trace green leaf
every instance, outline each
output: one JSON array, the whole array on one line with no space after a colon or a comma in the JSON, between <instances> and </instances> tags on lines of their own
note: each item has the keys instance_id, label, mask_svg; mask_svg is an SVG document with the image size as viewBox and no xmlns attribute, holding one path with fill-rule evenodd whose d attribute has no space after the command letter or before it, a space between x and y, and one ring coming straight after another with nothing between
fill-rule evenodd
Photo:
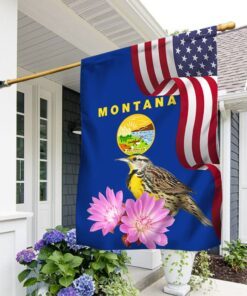
<instances>
[{"instance_id":1,"label":"green leaf","mask_svg":"<svg viewBox=\"0 0 247 296\"><path fill-rule=\"evenodd\" d=\"M61 260L63 260L63 254L59 251L54 251L50 257L49 255L49 260L51 260L57 263L60 263Z\"/></svg>"},{"instance_id":2,"label":"green leaf","mask_svg":"<svg viewBox=\"0 0 247 296\"><path fill-rule=\"evenodd\" d=\"M75 271L74 270L70 265L66 264L58 264L59 269L60 269L65 276L70 275L68 276L73 276L75 275Z\"/></svg>"},{"instance_id":3,"label":"green leaf","mask_svg":"<svg viewBox=\"0 0 247 296\"><path fill-rule=\"evenodd\" d=\"M32 262L27 265L31 268L36 268L38 264L36 260L33 260Z\"/></svg>"},{"instance_id":4,"label":"green leaf","mask_svg":"<svg viewBox=\"0 0 247 296\"><path fill-rule=\"evenodd\" d=\"M63 226L59 225L55 227L55 229L65 234L69 231L69 228L64 228Z\"/></svg>"},{"instance_id":5,"label":"green leaf","mask_svg":"<svg viewBox=\"0 0 247 296\"><path fill-rule=\"evenodd\" d=\"M57 265L56 264L52 262L49 262L43 266L41 270L42 273L47 274L51 274L57 271L58 269Z\"/></svg>"},{"instance_id":6,"label":"green leaf","mask_svg":"<svg viewBox=\"0 0 247 296\"><path fill-rule=\"evenodd\" d=\"M51 284L49 290L52 294L56 295L60 288L60 285L56 284L52 284L52 286Z\"/></svg>"},{"instance_id":7,"label":"green leaf","mask_svg":"<svg viewBox=\"0 0 247 296\"><path fill-rule=\"evenodd\" d=\"M59 284L63 286L63 287L67 287L73 282L74 278L73 276L64 276L59 279Z\"/></svg>"},{"instance_id":8,"label":"green leaf","mask_svg":"<svg viewBox=\"0 0 247 296\"><path fill-rule=\"evenodd\" d=\"M39 253L38 258L40 260L44 260L48 259L49 256L53 253L53 249L49 247L45 247L41 249Z\"/></svg>"},{"instance_id":9,"label":"green leaf","mask_svg":"<svg viewBox=\"0 0 247 296\"><path fill-rule=\"evenodd\" d=\"M94 270L92 269L87 269L86 268L85 273L89 275L94 276Z\"/></svg>"},{"instance_id":10,"label":"green leaf","mask_svg":"<svg viewBox=\"0 0 247 296\"><path fill-rule=\"evenodd\" d=\"M108 273L110 273L114 271L115 269L116 268L112 265L108 264L106 264L106 268Z\"/></svg>"},{"instance_id":11,"label":"green leaf","mask_svg":"<svg viewBox=\"0 0 247 296\"><path fill-rule=\"evenodd\" d=\"M30 278L25 281L23 285L24 287L28 287L36 284L37 282L37 278L33 278L35 277L31 278Z\"/></svg>"},{"instance_id":12,"label":"green leaf","mask_svg":"<svg viewBox=\"0 0 247 296\"><path fill-rule=\"evenodd\" d=\"M22 271L18 276L19 283L20 282L21 282L30 274L31 270L30 269L26 269Z\"/></svg>"},{"instance_id":13,"label":"green leaf","mask_svg":"<svg viewBox=\"0 0 247 296\"><path fill-rule=\"evenodd\" d=\"M65 258L63 258L66 263L71 261L71 259L72 261L74 256L70 253L66 253L66 255L65 253L63 257Z\"/></svg>"},{"instance_id":14,"label":"green leaf","mask_svg":"<svg viewBox=\"0 0 247 296\"><path fill-rule=\"evenodd\" d=\"M101 261L97 262L95 262L91 263L91 267L95 270L99 270L104 268L105 267L105 263Z\"/></svg>"},{"instance_id":15,"label":"green leaf","mask_svg":"<svg viewBox=\"0 0 247 296\"><path fill-rule=\"evenodd\" d=\"M70 265L70 266L74 268L80 266L83 260L84 259L78 256L74 256L70 253L66 253L63 257L64 261Z\"/></svg>"},{"instance_id":16,"label":"green leaf","mask_svg":"<svg viewBox=\"0 0 247 296\"><path fill-rule=\"evenodd\" d=\"M104 257L110 260L117 260L118 258L118 256L116 254L109 252L105 254L104 253Z\"/></svg>"},{"instance_id":17,"label":"green leaf","mask_svg":"<svg viewBox=\"0 0 247 296\"><path fill-rule=\"evenodd\" d=\"M38 294L37 289L35 289L31 294L31 296L37 296Z\"/></svg>"}]
</instances>

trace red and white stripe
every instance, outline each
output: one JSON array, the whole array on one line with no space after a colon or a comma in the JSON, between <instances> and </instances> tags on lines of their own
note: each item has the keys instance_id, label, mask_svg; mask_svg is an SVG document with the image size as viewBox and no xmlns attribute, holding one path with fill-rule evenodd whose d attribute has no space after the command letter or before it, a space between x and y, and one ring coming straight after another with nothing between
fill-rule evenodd
<instances>
[{"instance_id":1,"label":"red and white stripe","mask_svg":"<svg viewBox=\"0 0 247 296\"><path fill-rule=\"evenodd\" d=\"M147 42L132 46L131 50L132 52L132 61L136 78L141 89L144 94L149 95L154 95L152 94L158 95L157 90L158 88L160 91L159 95L165 95L171 92L175 93L178 89L174 82L169 78L178 76L174 60L173 55L173 46L172 37L167 38L163 38L156 40ZM167 84L163 83L167 80Z\"/></svg>"},{"instance_id":2,"label":"red and white stripe","mask_svg":"<svg viewBox=\"0 0 247 296\"><path fill-rule=\"evenodd\" d=\"M190 169L207 169L212 173L215 183L215 191L212 214L214 227L216 232L220 237L220 206L222 197L220 172L218 168L215 164L219 163L217 135L217 78L208 76L204 77L178 77L174 61L172 37L169 37L132 46L131 52L132 54L132 63L136 80L142 92L146 95L153 96L180 95L180 118L177 137L177 154L182 165Z\"/></svg>"},{"instance_id":3,"label":"red and white stripe","mask_svg":"<svg viewBox=\"0 0 247 296\"><path fill-rule=\"evenodd\" d=\"M206 164L219 164L217 137L217 83L215 77L190 77L188 78L176 78L174 79L179 87L181 100L181 111L178 132L177 148L179 157L182 164L187 167L191 168Z\"/></svg>"}]
</instances>

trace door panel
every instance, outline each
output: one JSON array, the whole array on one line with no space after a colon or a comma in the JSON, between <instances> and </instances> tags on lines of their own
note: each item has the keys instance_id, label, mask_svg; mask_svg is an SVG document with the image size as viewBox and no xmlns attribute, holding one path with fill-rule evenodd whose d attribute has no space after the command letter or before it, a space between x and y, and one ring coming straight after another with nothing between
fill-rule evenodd
<instances>
[{"instance_id":1,"label":"door panel","mask_svg":"<svg viewBox=\"0 0 247 296\"><path fill-rule=\"evenodd\" d=\"M38 155L38 181L37 202L38 206L37 211L37 238L41 237L45 230L52 227L52 195L51 184L52 180L51 165L51 152L52 122L51 118L52 114L52 94L46 90L40 89L39 93L38 112L38 135L37 139Z\"/></svg>"},{"instance_id":2,"label":"door panel","mask_svg":"<svg viewBox=\"0 0 247 296\"><path fill-rule=\"evenodd\" d=\"M16 145L17 145L16 166L16 205L17 211L33 212L32 189L33 191L32 172L32 127L32 87L28 85L23 84L18 86L17 97L17 104L16 108L17 112ZM28 245L32 244L34 237L34 230L33 226L34 222L34 217L30 217L28 220L28 236L27 234Z\"/></svg>"}]
</instances>

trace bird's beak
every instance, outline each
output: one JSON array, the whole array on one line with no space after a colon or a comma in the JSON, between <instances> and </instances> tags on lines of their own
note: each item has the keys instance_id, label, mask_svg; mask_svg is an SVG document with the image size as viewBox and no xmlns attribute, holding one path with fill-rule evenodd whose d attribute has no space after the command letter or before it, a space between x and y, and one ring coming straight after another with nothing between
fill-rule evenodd
<instances>
[{"instance_id":1,"label":"bird's beak","mask_svg":"<svg viewBox=\"0 0 247 296\"><path fill-rule=\"evenodd\" d=\"M127 158L118 158L120 159L115 159L116 161L120 161L124 162L129 163L129 159Z\"/></svg>"}]
</instances>

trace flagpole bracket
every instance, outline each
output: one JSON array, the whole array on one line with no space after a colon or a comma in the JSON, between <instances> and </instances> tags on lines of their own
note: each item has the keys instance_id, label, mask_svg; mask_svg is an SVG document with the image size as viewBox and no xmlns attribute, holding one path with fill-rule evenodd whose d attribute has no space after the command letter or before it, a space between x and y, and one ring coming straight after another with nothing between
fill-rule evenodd
<instances>
[{"instance_id":1,"label":"flagpole bracket","mask_svg":"<svg viewBox=\"0 0 247 296\"><path fill-rule=\"evenodd\" d=\"M5 81L0 81L0 88L3 88L9 86L7 82Z\"/></svg>"}]
</instances>

